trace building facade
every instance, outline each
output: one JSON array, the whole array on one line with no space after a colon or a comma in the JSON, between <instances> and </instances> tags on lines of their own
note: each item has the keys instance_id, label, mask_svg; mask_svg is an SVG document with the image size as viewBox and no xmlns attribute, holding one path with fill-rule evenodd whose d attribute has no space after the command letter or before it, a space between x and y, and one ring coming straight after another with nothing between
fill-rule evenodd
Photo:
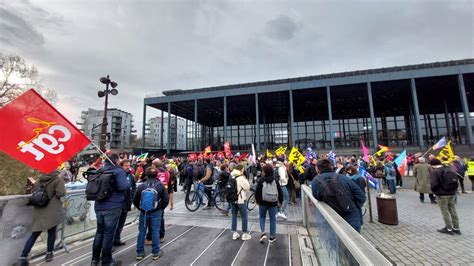
<instances>
[{"instance_id":1,"label":"building facade","mask_svg":"<svg viewBox=\"0 0 474 266\"><path fill-rule=\"evenodd\" d=\"M235 150L248 150L254 143L257 150L272 149L284 144L301 148L309 146L319 150L340 149L358 149L362 141L370 147L375 147L379 144L403 148L407 147L424 148L431 146L443 136L447 136L456 146L469 146L473 144L472 127L474 119L474 77L474 59L461 60L348 72L223 86L188 90L165 91L163 96L147 96L144 100L144 117L146 117L146 107L152 107L186 120L186 150L201 151L206 145L212 145L214 150L221 150L224 142L229 141Z\"/></svg>"},{"instance_id":2,"label":"building facade","mask_svg":"<svg viewBox=\"0 0 474 266\"><path fill-rule=\"evenodd\" d=\"M106 148L113 150L111 151L122 153L130 150L130 141L132 136L136 131L133 125L133 115L119 109L113 108L107 110L107 119L108 123L107 128L107 139ZM81 118L82 122L77 123L81 126L81 130L97 145L99 145L100 139L101 129L104 112L103 110L96 110L88 108L88 110L81 113Z\"/></svg>"},{"instance_id":3,"label":"building facade","mask_svg":"<svg viewBox=\"0 0 474 266\"><path fill-rule=\"evenodd\" d=\"M185 142L186 134L185 125L186 127L186 120L182 118L176 116L172 116L169 121L167 117L154 117L149 119L146 125L145 137L147 146L162 149L168 149L168 130L170 133L170 149L177 150L186 150ZM168 122L170 124L168 127Z\"/></svg>"}]
</instances>

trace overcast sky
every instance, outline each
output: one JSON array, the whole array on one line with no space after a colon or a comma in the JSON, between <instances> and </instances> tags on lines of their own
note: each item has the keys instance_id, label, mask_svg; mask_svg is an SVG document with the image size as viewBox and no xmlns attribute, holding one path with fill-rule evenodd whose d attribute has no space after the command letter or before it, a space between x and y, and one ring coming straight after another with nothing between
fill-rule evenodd
<instances>
[{"instance_id":1,"label":"overcast sky","mask_svg":"<svg viewBox=\"0 0 474 266\"><path fill-rule=\"evenodd\" d=\"M365 69L469 58L473 58L474 36L473 1L414 1L346 1L197 1L162 1L46 0L38 1L0 0L0 50L18 54L37 66L45 85L56 90L59 96L58 109L75 123L83 110L90 108L103 109L103 99L97 98L97 89L104 89L98 78L108 74L118 83L119 95L111 97L109 105L132 113L136 121L135 126L141 134L143 100L146 94L158 94L165 90L195 88ZM148 110L149 115L159 114Z\"/></svg>"}]
</instances>

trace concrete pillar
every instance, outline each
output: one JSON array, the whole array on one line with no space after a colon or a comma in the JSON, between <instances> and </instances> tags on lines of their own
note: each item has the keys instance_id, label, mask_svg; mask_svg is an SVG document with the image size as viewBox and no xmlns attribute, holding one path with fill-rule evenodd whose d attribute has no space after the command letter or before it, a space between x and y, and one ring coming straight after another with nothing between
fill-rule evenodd
<instances>
[{"instance_id":1,"label":"concrete pillar","mask_svg":"<svg viewBox=\"0 0 474 266\"><path fill-rule=\"evenodd\" d=\"M335 150L334 136L334 131L332 113L332 108L330 91L330 87L328 86L326 87L327 95L328 109L329 123L330 133L331 149L334 150Z\"/></svg>"},{"instance_id":2,"label":"concrete pillar","mask_svg":"<svg viewBox=\"0 0 474 266\"><path fill-rule=\"evenodd\" d=\"M291 127L290 125L291 133L291 143L294 148L295 145L295 135L294 116L293 105L293 101L292 90L289 90L290 108L290 117Z\"/></svg>"},{"instance_id":3,"label":"concrete pillar","mask_svg":"<svg viewBox=\"0 0 474 266\"><path fill-rule=\"evenodd\" d=\"M260 131L259 114L259 100L258 93L255 93L255 97L256 115L256 140L257 142L255 148L257 154L260 150Z\"/></svg>"},{"instance_id":4,"label":"concrete pillar","mask_svg":"<svg viewBox=\"0 0 474 266\"><path fill-rule=\"evenodd\" d=\"M144 104L143 111L143 118L142 135L142 153L144 152L145 148L146 136L145 132L146 126L146 104Z\"/></svg>"},{"instance_id":5,"label":"concrete pillar","mask_svg":"<svg viewBox=\"0 0 474 266\"><path fill-rule=\"evenodd\" d=\"M224 119L223 134L224 134L223 138L224 140L224 144L227 140L227 96L225 96L223 97L224 109Z\"/></svg>"},{"instance_id":6,"label":"concrete pillar","mask_svg":"<svg viewBox=\"0 0 474 266\"><path fill-rule=\"evenodd\" d=\"M462 74L458 74L458 86L460 94L461 99L461 103L463 111L466 129L467 144L472 145L473 143L472 129L471 125L469 107L467 101L466 93L464 83L463 76Z\"/></svg>"},{"instance_id":7,"label":"concrete pillar","mask_svg":"<svg viewBox=\"0 0 474 266\"><path fill-rule=\"evenodd\" d=\"M376 122L374 112L373 101L371 83L369 82L367 82L367 87L369 104L369 108L371 120L371 124L372 140L373 145L371 146L374 147L376 150L377 148L378 142L377 138L376 127Z\"/></svg>"},{"instance_id":8,"label":"concrete pillar","mask_svg":"<svg viewBox=\"0 0 474 266\"><path fill-rule=\"evenodd\" d=\"M170 138L171 132L171 104L172 103L168 102L168 114L167 121L168 123L167 128L168 126L167 135L167 150L166 154L168 155L170 154L171 142Z\"/></svg>"},{"instance_id":9,"label":"concrete pillar","mask_svg":"<svg viewBox=\"0 0 474 266\"><path fill-rule=\"evenodd\" d=\"M194 102L194 123L195 121L194 130L194 139L195 137L194 144L194 151L197 152L198 148L198 143L197 139L198 139L197 135L198 121L198 112L197 99L195 99Z\"/></svg>"},{"instance_id":10,"label":"concrete pillar","mask_svg":"<svg viewBox=\"0 0 474 266\"><path fill-rule=\"evenodd\" d=\"M420 116L418 103L417 96L415 79L411 78L410 80L411 84L411 91L412 97L413 107L415 118L415 123L417 135L418 148L419 146L420 148L424 146L421 129L420 120Z\"/></svg>"}]
</instances>

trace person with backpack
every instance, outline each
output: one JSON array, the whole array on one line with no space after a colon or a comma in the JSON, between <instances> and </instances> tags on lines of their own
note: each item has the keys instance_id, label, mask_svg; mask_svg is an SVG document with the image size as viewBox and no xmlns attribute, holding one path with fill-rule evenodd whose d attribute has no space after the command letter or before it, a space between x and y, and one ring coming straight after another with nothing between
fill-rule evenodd
<instances>
[{"instance_id":1,"label":"person with backpack","mask_svg":"<svg viewBox=\"0 0 474 266\"><path fill-rule=\"evenodd\" d=\"M125 171L118 166L120 159L117 154L109 154L109 159L105 161L104 166L98 171L102 172L111 173L112 176L109 184L101 183L101 186L110 186L106 197L100 199L95 201L95 211L97 222L97 227L92 249L92 265L96 265L102 262L102 265L117 265L119 262L112 258L112 248L114 237L118 224L119 219L125 199L124 192L130 190L130 184L127 179Z\"/></svg>"},{"instance_id":2,"label":"person with backpack","mask_svg":"<svg viewBox=\"0 0 474 266\"><path fill-rule=\"evenodd\" d=\"M226 186L226 199L231 203L232 221L232 227L231 229L233 233L232 237L234 241L240 238L240 235L237 231L237 215L239 211L242 221L242 240L246 241L251 239L248 229L248 210L246 204L247 197L247 193L250 189L250 185L247 179L243 174L243 168L244 168L242 164L238 164L232 172L227 185Z\"/></svg>"},{"instance_id":3,"label":"person with backpack","mask_svg":"<svg viewBox=\"0 0 474 266\"><path fill-rule=\"evenodd\" d=\"M64 179L59 176L59 171L54 171L49 174L42 175L34 184L33 189L33 194L28 204L33 206L32 226L31 229L32 233L25 244L18 262L19 266L28 265L28 256L34 244L42 231L48 231L47 250L45 261L48 262L53 260L54 242L55 244L57 225L63 222L63 207L60 198L66 195ZM42 199L39 201L32 199L34 197Z\"/></svg>"},{"instance_id":4,"label":"person with backpack","mask_svg":"<svg viewBox=\"0 0 474 266\"><path fill-rule=\"evenodd\" d=\"M329 159L322 159L317 162L317 169L319 173L312 181L312 191L313 195L317 200L322 201L329 205L335 211L350 225L357 231L360 232L361 226L360 208L362 207L366 199L365 194L358 185L354 183L351 179L346 176L336 173L332 163Z\"/></svg>"},{"instance_id":5,"label":"person with backpack","mask_svg":"<svg viewBox=\"0 0 474 266\"><path fill-rule=\"evenodd\" d=\"M387 184L389 188L389 194L396 194L396 183L395 185L396 173L395 167L391 162L387 160L385 164L385 168L384 172L386 173L386 176L385 176Z\"/></svg>"},{"instance_id":6,"label":"person with backpack","mask_svg":"<svg viewBox=\"0 0 474 266\"><path fill-rule=\"evenodd\" d=\"M256 189L255 193L255 197L256 201L259 206L259 214L260 228L262 233L260 239L260 243L264 243L267 238L265 231L266 214L268 212L270 223L270 233L269 242L273 242L276 241L276 220L277 208L278 204L283 202L283 193L281 189L280 184L274 178L274 170L272 165L265 165L262 169L262 177L258 180Z\"/></svg>"},{"instance_id":7,"label":"person with backpack","mask_svg":"<svg viewBox=\"0 0 474 266\"><path fill-rule=\"evenodd\" d=\"M456 173L448 166L443 166L440 160L435 158L430 160L430 164L433 169L431 172L431 190L438 198L438 202L445 225L445 227L437 230L438 232L451 235L457 234L461 236L461 232L459 228L459 220L455 206L456 194L458 187L458 178Z\"/></svg>"},{"instance_id":8,"label":"person with backpack","mask_svg":"<svg viewBox=\"0 0 474 266\"><path fill-rule=\"evenodd\" d=\"M154 166L150 166L145 173L147 180L137 188L136 194L133 203L140 212L139 221L139 234L138 234L136 251L137 253L136 260L142 260L145 256L145 236L147 232L147 223L151 223L152 245L152 259L155 260L159 259L164 253L160 250L160 230L162 222L163 210L167 207L169 200L167 190L157 177L158 175L158 171Z\"/></svg>"},{"instance_id":9,"label":"person with backpack","mask_svg":"<svg viewBox=\"0 0 474 266\"><path fill-rule=\"evenodd\" d=\"M163 166L163 162L159 159L155 159L153 162L153 167L157 170L157 174L156 178L162 183L165 189L165 192L168 193L168 202L170 203L171 201L169 192L170 178L170 174ZM164 216L165 208L163 208L161 220L160 231L160 243L163 243L165 240L165 223ZM148 229L145 242L146 245L152 245L152 234L151 223L149 220L147 224L148 228Z\"/></svg>"}]
</instances>

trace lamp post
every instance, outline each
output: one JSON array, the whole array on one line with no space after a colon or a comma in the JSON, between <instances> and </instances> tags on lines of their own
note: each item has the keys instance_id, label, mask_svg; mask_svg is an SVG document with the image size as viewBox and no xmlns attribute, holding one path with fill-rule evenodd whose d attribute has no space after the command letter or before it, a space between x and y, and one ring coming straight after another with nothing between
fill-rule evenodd
<instances>
[{"instance_id":1,"label":"lamp post","mask_svg":"<svg viewBox=\"0 0 474 266\"><path fill-rule=\"evenodd\" d=\"M110 80L109 75L106 76L108 77L102 77L100 78L100 82L106 85L106 89L102 91L98 91L98 97L101 98L105 96L105 100L104 113L101 130L100 141L100 148L104 153L105 151L106 136L108 123L107 120L107 115L108 95L109 93L113 95L117 95L118 94L118 90L114 88L116 88L118 84L115 82ZM109 90L109 83L112 88L112 89Z\"/></svg>"}]
</instances>

